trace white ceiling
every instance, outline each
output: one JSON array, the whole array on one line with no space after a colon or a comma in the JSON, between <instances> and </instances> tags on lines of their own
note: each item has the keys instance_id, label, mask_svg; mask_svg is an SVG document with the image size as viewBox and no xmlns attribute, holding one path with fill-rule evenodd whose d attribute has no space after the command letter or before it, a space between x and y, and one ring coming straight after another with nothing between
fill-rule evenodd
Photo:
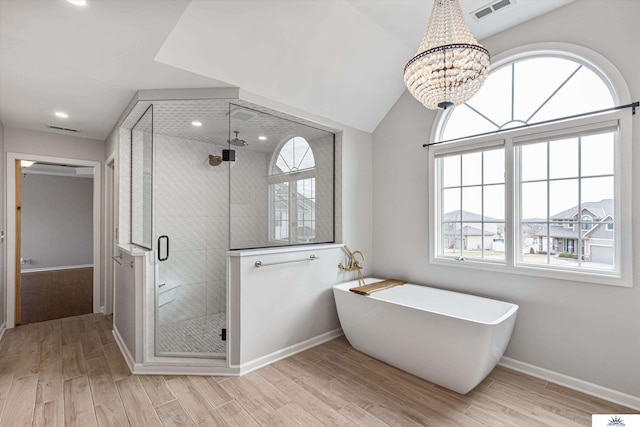
<instances>
[{"instance_id":1,"label":"white ceiling","mask_svg":"<svg viewBox=\"0 0 640 427\"><path fill-rule=\"evenodd\" d=\"M0 0L0 119L7 126L46 130L45 124L81 129L79 136L104 140L137 89L219 87L237 86L261 96L367 131L372 131L404 90L402 75L404 65L415 53L423 35L433 2L429 0L195 0L90 0L87 7L75 6L64 0ZM566 4L573 0L515 0L514 4L490 15L481 21L468 17L472 32L481 39ZM489 0L461 0L462 9L469 14L488 4ZM56 118L53 113L60 110L69 113L69 119Z\"/></svg>"},{"instance_id":2,"label":"white ceiling","mask_svg":"<svg viewBox=\"0 0 640 427\"><path fill-rule=\"evenodd\" d=\"M197 141L216 145L223 148L236 148L228 146L228 139L235 138L234 131L239 131L238 138L244 141L248 144L240 149L243 151L248 150L272 153L280 143L294 136L300 136L311 142L334 135L331 131L306 125L303 121L293 120L285 115L275 116L266 111L258 110L255 106L243 101L231 101L224 99L206 99L204 100L181 100L139 101L121 125L121 128L130 129L136 126L151 103L153 118L153 133L191 141ZM202 126L196 127L191 124L193 120L199 121ZM259 140L260 135L267 136L266 140ZM150 131L143 126L143 131Z\"/></svg>"}]
</instances>

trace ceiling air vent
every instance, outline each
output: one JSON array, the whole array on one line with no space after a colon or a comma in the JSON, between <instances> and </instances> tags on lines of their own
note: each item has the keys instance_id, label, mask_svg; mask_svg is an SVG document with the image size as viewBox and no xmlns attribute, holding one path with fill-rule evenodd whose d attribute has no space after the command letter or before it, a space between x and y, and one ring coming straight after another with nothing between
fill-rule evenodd
<instances>
[{"instance_id":1,"label":"ceiling air vent","mask_svg":"<svg viewBox=\"0 0 640 427\"><path fill-rule=\"evenodd\" d=\"M481 19L497 11L515 3L515 0L497 0L483 7L482 8L471 13L472 16L477 20Z\"/></svg>"},{"instance_id":2,"label":"ceiling air vent","mask_svg":"<svg viewBox=\"0 0 640 427\"><path fill-rule=\"evenodd\" d=\"M241 109L233 109L230 114L232 119L243 121L247 121L257 116L258 115L254 112L249 110Z\"/></svg>"},{"instance_id":3,"label":"ceiling air vent","mask_svg":"<svg viewBox=\"0 0 640 427\"><path fill-rule=\"evenodd\" d=\"M65 131L77 133L81 131L79 129L67 128L49 124L47 124L46 127L51 129Z\"/></svg>"}]
</instances>

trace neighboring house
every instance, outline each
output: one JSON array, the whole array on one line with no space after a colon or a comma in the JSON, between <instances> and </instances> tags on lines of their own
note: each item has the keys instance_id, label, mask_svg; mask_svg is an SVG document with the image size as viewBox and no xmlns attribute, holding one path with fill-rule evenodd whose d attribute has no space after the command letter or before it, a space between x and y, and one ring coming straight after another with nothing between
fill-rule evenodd
<instances>
[{"instance_id":1,"label":"neighboring house","mask_svg":"<svg viewBox=\"0 0 640 427\"><path fill-rule=\"evenodd\" d=\"M468 226L463 226L462 229L462 240L464 243L464 250L481 250L483 247L483 239L484 241L484 250L492 250L493 244L493 237L495 233L486 229L486 226L484 232L479 228Z\"/></svg>"},{"instance_id":2,"label":"neighboring house","mask_svg":"<svg viewBox=\"0 0 640 427\"><path fill-rule=\"evenodd\" d=\"M545 223L535 223L525 219L523 227L524 239L531 244L525 246L525 253L532 248L535 252L544 253L550 250L551 254L565 253L573 255L582 254L583 260L598 263L612 264L614 251L613 199L604 199L597 202L583 202L581 210L576 206L551 216L549 226ZM579 242L581 237L582 242L580 247Z\"/></svg>"},{"instance_id":3,"label":"neighboring house","mask_svg":"<svg viewBox=\"0 0 640 427\"><path fill-rule=\"evenodd\" d=\"M447 213L444 216L444 238L443 247L449 249L460 249L462 244L462 250L482 250L484 241L484 249L504 252L504 223L498 219L484 216L484 232L482 226L483 217L475 213L462 210Z\"/></svg>"}]
</instances>

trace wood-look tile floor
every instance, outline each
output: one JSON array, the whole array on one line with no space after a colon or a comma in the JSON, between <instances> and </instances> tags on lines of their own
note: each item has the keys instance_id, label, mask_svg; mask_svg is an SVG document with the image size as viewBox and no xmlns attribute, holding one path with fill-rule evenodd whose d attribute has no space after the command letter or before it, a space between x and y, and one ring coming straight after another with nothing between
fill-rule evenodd
<instances>
[{"instance_id":1,"label":"wood-look tile floor","mask_svg":"<svg viewBox=\"0 0 640 427\"><path fill-rule=\"evenodd\" d=\"M112 335L110 318L98 314L91 314L22 326L6 331L0 346L0 426L195 426L399 426L558 426L591 425L591 413L628 413L632 410L500 367L496 368L474 391L464 396L449 391L377 361L352 349L344 336L240 377L162 376L131 376Z\"/></svg>"}]
</instances>

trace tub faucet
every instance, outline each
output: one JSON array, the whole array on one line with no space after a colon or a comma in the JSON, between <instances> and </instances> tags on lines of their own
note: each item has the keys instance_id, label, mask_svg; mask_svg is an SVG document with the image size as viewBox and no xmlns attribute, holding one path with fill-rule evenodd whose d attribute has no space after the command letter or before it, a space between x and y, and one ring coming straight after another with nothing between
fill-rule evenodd
<instances>
[{"instance_id":1,"label":"tub faucet","mask_svg":"<svg viewBox=\"0 0 640 427\"><path fill-rule=\"evenodd\" d=\"M356 255L360 255L361 261L365 261L365 256L361 251L357 250L352 252L345 244L343 249L348 253L349 257L349 261L346 267L341 263L337 264L339 268L345 271L357 271L358 276L359 286L363 286L365 284L364 279L362 273L362 266L361 262L357 260Z\"/></svg>"}]
</instances>

